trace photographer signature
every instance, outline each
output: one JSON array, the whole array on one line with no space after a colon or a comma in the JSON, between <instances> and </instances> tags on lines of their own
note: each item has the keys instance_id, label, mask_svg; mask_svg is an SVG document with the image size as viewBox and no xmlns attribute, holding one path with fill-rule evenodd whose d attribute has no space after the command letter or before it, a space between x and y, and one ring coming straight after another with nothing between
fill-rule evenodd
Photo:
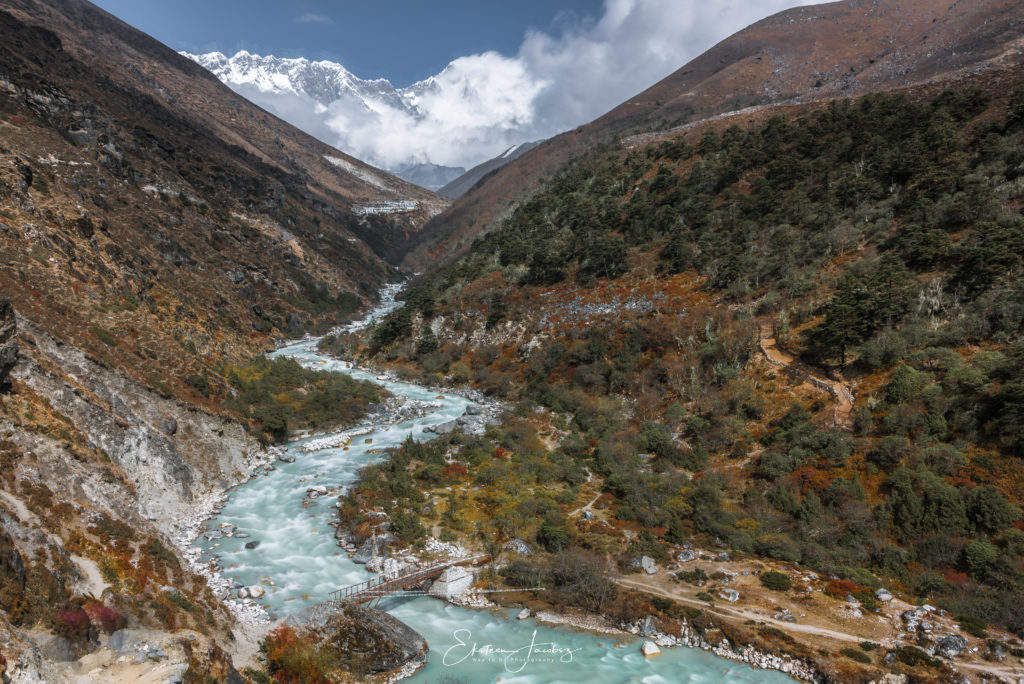
<instances>
[{"instance_id":1,"label":"photographer signature","mask_svg":"<svg viewBox=\"0 0 1024 684\"><path fill-rule=\"evenodd\" d=\"M556 659L563 663L571 663L575 652L582 650L565 647L559 647L553 642L536 642L537 631L534 629L530 642L518 648L508 649L489 644L479 646L472 638L471 630L463 628L452 632L456 642L445 651L442 661L444 665L449 667L457 665L474 656L484 656L502 660L505 670L510 673L520 673L533 658L547 660Z\"/></svg>"}]
</instances>

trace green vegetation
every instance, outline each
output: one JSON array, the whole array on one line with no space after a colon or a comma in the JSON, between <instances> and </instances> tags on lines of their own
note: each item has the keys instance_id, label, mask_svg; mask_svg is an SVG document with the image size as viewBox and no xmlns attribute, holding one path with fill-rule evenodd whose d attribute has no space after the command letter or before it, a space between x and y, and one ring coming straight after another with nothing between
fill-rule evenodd
<instances>
[{"instance_id":1,"label":"green vegetation","mask_svg":"<svg viewBox=\"0 0 1024 684\"><path fill-rule=\"evenodd\" d=\"M840 649L839 653L858 662L867 664L871 662L871 657L866 653L864 651L849 647L845 647Z\"/></svg>"},{"instance_id":2,"label":"green vegetation","mask_svg":"<svg viewBox=\"0 0 1024 684\"><path fill-rule=\"evenodd\" d=\"M369 351L433 374L464 366L468 383L516 403L523 417L542 407L559 418L569 435L551 452L513 425L463 446L460 458L492 517L479 523L505 539L524 534L540 547L555 550L577 546L633 554L620 538L569 524L553 492L588 471L600 477L615 521L644 528L651 551L693 537L704 543L717 538L738 551L793 562L845 579L869 611L879 578L948 609L1024 635L1024 613L1014 610L1024 589L1024 533L1020 528L1024 470L1024 221L1023 90L1012 97L1009 111L991 111L987 93L968 89L917 102L900 95L871 95L856 101L836 101L791 121L778 116L754 128L706 129L699 140L674 140L632 151L602 147L577 160L475 242L467 256L420 279L402 306L372 330ZM754 363L763 329L821 377L837 372L860 388L849 423L834 425L831 397L809 398ZM461 332L521 319L546 341L539 349L461 344L424 334L416 321L441 314ZM458 500L445 523L454 531L471 530L477 521ZM584 301L619 308L617 313L581 318ZM738 464L745 477L724 476L723 464Z\"/></svg>"},{"instance_id":3,"label":"green vegetation","mask_svg":"<svg viewBox=\"0 0 1024 684\"><path fill-rule=\"evenodd\" d=\"M290 359L259 357L246 365L228 367L224 374L234 391L233 395L224 400L224 406L247 417L254 429L268 441L281 442L286 440L290 431L301 429L322 429L330 426L352 423L365 415L371 405L381 401L386 392L370 382L357 381L342 373L311 370Z\"/></svg>"},{"instance_id":4,"label":"green vegetation","mask_svg":"<svg viewBox=\"0 0 1024 684\"><path fill-rule=\"evenodd\" d=\"M98 326L94 326L89 329L89 333L100 339L105 344L109 346L117 346L117 339L108 331Z\"/></svg>"},{"instance_id":5,"label":"green vegetation","mask_svg":"<svg viewBox=\"0 0 1024 684\"><path fill-rule=\"evenodd\" d=\"M789 576L783 573L775 571L768 571L760 575L760 581L763 586L773 591L780 591L785 592L792 588L792 581Z\"/></svg>"}]
</instances>

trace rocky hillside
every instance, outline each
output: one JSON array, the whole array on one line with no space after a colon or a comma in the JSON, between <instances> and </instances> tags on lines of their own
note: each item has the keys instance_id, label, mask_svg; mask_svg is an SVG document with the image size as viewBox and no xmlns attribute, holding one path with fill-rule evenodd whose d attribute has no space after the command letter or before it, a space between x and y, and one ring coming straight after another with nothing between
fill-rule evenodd
<instances>
[{"instance_id":1,"label":"rocky hillside","mask_svg":"<svg viewBox=\"0 0 1024 684\"><path fill-rule=\"evenodd\" d=\"M84 1L1 0L0 7L0 344L0 637L5 645L0 660L5 681L60 681L82 673L75 659L108 643L118 653L134 656L125 627L162 654L138 662L230 680L237 676L224 654L237 622L176 547L188 538L180 518L209 509L216 495L274 459L265 442L285 434L293 422L314 425L319 416L302 403L315 392L334 397L361 392L351 410L374 400L374 393L331 381L311 382L286 364L255 367L246 363L279 339L344 319L398 273L380 256L444 205L444 200L325 146L237 96L199 66ZM187 629L206 635L167 641L152 632Z\"/></svg>"},{"instance_id":2,"label":"rocky hillside","mask_svg":"<svg viewBox=\"0 0 1024 684\"><path fill-rule=\"evenodd\" d=\"M652 87L589 124L549 140L478 184L426 227L407 256L408 264L419 267L447 254L464 252L480 232L535 190L540 179L551 177L571 159L599 142L680 127L708 118L780 103L797 103L857 95L986 71L995 66L1020 60L1024 31L1019 3L1009 0L981 0L973 3L950 0L848 0L788 10L767 18L731 36Z\"/></svg>"}]
</instances>

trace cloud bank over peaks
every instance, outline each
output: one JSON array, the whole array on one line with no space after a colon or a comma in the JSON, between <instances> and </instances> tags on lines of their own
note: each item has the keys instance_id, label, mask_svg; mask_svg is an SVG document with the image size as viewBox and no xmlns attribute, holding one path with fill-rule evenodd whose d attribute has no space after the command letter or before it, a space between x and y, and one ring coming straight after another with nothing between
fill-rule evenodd
<instances>
[{"instance_id":1,"label":"cloud bank over peaks","mask_svg":"<svg viewBox=\"0 0 1024 684\"><path fill-rule=\"evenodd\" d=\"M356 77L336 63L261 57L243 52L229 59L219 54L189 55L237 91L296 126L350 154L388 170L419 163L469 167L495 156L516 143L548 137L589 121L660 80L720 40L763 17L789 7L811 3L806 0L606 0L598 20L565 16L560 19L558 36L535 30L527 32L516 56L488 52L456 58L441 73L400 90L384 79L366 81Z\"/></svg>"}]
</instances>

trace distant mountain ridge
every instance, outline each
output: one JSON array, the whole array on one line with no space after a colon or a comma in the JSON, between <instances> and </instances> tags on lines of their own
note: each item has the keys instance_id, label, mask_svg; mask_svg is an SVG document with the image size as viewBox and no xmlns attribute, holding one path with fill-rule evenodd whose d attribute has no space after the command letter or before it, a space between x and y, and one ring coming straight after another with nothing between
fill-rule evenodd
<instances>
[{"instance_id":1,"label":"distant mountain ridge","mask_svg":"<svg viewBox=\"0 0 1024 684\"><path fill-rule=\"evenodd\" d=\"M490 173L517 159L521 156L541 143L543 141L533 141L512 146L496 157L478 165L436 190L441 195L450 199L457 199L470 190L473 186Z\"/></svg>"},{"instance_id":2,"label":"distant mountain ridge","mask_svg":"<svg viewBox=\"0 0 1024 684\"><path fill-rule=\"evenodd\" d=\"M274 111L286 119L290 113L281 109L279 97L290 95L308 98L324 108L340 100L356 100L366 112L374 112L391 107L402 114L415 119L424 117L418 102L424 94L436 86L433 77L404 88L396 88L386 79L360 79L340 64L326 60L314 61L304 58L279 58L271 55L261 56L243 50L230 57L218 52L202 54L180 53L205 68L238 93ZM463 173L465 168L444 166L427 161L412 159L387 170L404 179L434 192Z\"/></svg>"},{"instance_id":3,"label":"distant mountain ridge","mask_svg":"<svg viewBox=\"0 0 1024 684\"><path fill-rule=\"evenodd\" d=\"M179 53L203 67L235 91L312 134L309 124L316 112L304 111L288 101L289 96L311 100L318 107L327 108L340 101L355 102L358 110L370 114L390 109L398 115L421 121L427 115L422 106L423 98L439 89L437 79L431 77L403 88L397 88L387 79L361 79L338 63L325 60L315 61L304 58L281 58L270 55L257 55L243 50L230 57L220 52L201 54ZM482 163L464 179L459 177L467 173L465 167L441 165L421 158L413 158L388 166L387 170L403 179L432 191L451 186L443 195L450 198L458 197L487 173L515 158L535 144L527 143L512 146L501 155ZM509 155L510 150L516 150L516 155ZM325 140L329 145L337 141Z\"/></svg>"},{"instance_id":4,"label":"distant mountain ridge","mask_svg":"<svg viewBox=\"0 0 1024 684\"><path fill-rule=\"evenodd\" d=\"M307 96L325 106L341 98L354 96L362 100L369 109L378 103L385 103L412 115L417 115L416 96L431 86L429 79L403 89L397 89L386 79L363 80L349 72L343 65L326 60L314 61L304 58L279 58L272 55L262 56L242 50L230 58L219 51L204 54L180 53L205 68L230 87L252 86L265 93L289 93Z\"/></svg>"}]
</instances>

